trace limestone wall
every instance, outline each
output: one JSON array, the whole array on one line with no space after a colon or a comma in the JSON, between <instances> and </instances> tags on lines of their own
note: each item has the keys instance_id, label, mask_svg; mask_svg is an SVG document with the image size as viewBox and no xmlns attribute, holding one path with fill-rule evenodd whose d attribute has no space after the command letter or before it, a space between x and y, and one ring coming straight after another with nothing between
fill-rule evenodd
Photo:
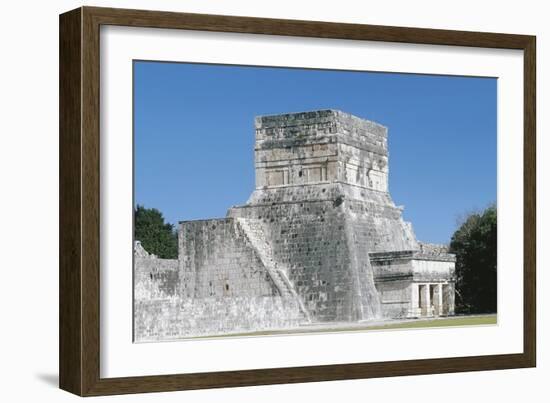
<instances>
[{"instance_id":1,"label":"limestone wall","mask_svg":"<svg viewBox=\"0 0 550 403\"><path fill-rule=\"evenodd\" d=\"M384 318L404 318L410 315L409 314L411 309L411 283L410 279L398 279L391 281L380 281L376 283L376 287L380 294L382 314Z\"/></svg>"},{"instance_id":2,"label":"limestone wall","mask_svg":"<svg viewBox=\"0 0 550 403\"><path fill-rule=\"evenodd\" d=\"M412 269L414 274L415 280L443 281L446 281L454 277L455 262L433 261L422 259L421 260L413 259L412 262Z\"/></svg>"},{"instance_id":3,"label":"limestone wall","mask_svg":"<svg viewBox=\"0 0 550 403\"><path fill-rule=\"evenodd\" d=\"M256 188L284 186L298 186L306 184L319 183L340 182L384 192L388 189L387 182L388 170L387 129L383 126L337 110L323 110L319 111L260 117L256 118Z\"/></svg>"},{"instance_id":4,"label":"limestone wall","mask_svg":"<svg viewBox=\"0 0 550 403\"><path fill-rule=\"evenodd\" d=\"M275 296L269 297L248 297L185 299L180 298L141 300L136 302L134 336L134 340L140 342L166 340L189 337L227 335L254 331L259 333L263 330L287 329L298 326L302 318L295 302Z\"/></svg>"},{"instance_id":5,"label":"limestone wall","mask_svg":"<svg viewBox=\"0 0 550 403\"><path fill-rule=\"evenodd\" d=\"M448 252L448 247L444 245L424 243L420 243L420 249L414 253L412 261L412 269L415 281L427 281L454 282L456 256Z\"/></svg>"},{"instance_id":6,"label":"limestone wall","mask_svg":"<svg viewBox=\"0 0 550 403\"><path fill-rule=\"evenodd\" d=\"M297 301L287 296L282 296L242 229L234 219L224 219L187 222L180 225L179 244L179 260L159 259L149 254L138 244L135 251L134 340L138 342L165 340L186 337L208 336L294 327L305 319Z\"/></svg>"},{"instance_id":7,"label":"limestone wall","mask_svg":"<svg viewBox=\"0 0 550 403\"><path fill-rule=\"evenodd\" d=\"M349 217L338 186L328 185L324 187L298 187L275 190L269 189L255 192L247 205L234 208L228 213L232 216L260 220L263 224L276 261L288 269L288 276L315 321L351 321L376 318L380 316L378 297L375 289L367 251L368 244L363 245L368 234L363 234Z\"/></svg>"},{"instance_id":8,"label":"limestone wall","mask_svg":"<svg viewBox=\"0 0 550 403\"><path fill-rule=\"evenodd\" d=\"M139 241L136 241L134 248L134 298L138 300L142 299L161 298L167 298L175 295L177 291L179 282L178 269L178 259L160 259L144 250Z\"/></svg>"},{"instance_id":9,"label":"limestone wall","mask_svg":"<svg viewBox=\"0 0 550 403\"><path fill-rule=\"evenodd\" d=\"M278 291L256 252L237 222L231 218L192 221L180 223L179 242L181 289L181 294L183 298L252 297L279 296Z\"/></svg>"}]
</instances>

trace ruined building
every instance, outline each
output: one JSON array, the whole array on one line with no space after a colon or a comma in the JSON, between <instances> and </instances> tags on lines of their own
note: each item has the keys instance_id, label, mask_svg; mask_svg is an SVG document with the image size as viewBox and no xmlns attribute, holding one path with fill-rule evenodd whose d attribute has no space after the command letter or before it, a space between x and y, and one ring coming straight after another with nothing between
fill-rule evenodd
<instances>
[{"instance_id":1,"label":"ruined building","mask_svg":"<svg viewBox=\"0 0 550 403\"><path fill-rule=\"evenodd\" d=\"M179 259L172 261L155 259L137 246L135 264L135 340L158 340L190 336L248 332L298 327L310 323L338 323L414 317L452 315L454 311L454 255L447 253L445 246L420 243L416 238L411 225L402 219L402 208L395 206L388 191L388 152L386 127L337 110L320 111L256 117L255 153L256 187L246 204L229 208L226 218L179 222Z\"/></svg>"}]
</instances>

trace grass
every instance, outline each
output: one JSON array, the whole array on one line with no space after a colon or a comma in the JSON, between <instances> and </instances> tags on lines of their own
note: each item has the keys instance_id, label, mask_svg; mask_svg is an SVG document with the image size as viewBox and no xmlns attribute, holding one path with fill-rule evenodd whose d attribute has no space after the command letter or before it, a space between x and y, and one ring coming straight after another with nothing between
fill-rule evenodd
<instances>
[{"instance_id":1,"label":"grass","mask_svg":"<svg viewBox=\"0 0 550 403\"><path fill-rule=\"evenodd\" d=\"M446 318L427 320L413 320L409 322L403 322L391 324L368 327L365 330L381 330L390 329L413 328L439 327L460 326L492 325L497 324L497 314L492 315L472 316L459 316L450 318Z\"/></svg>"},{"instance_id":2,"label":"grass","mask_svg":"<svg viewBox=\"0 0 550 403\"><path fill-rule=\"evenodd\" d=\"M460 316L432 319L414 319L391 322L380 324L357 323L352 325L346 324L322 324L310 326L304 326L291 329L267 330L254 332L230 333L219 335L192 337L196 338L244 337L255 336L278 335L303 334L335 332L351 332L378 330L406 329L438 327L467 326L492 325L497 324L497 314L489 314L487 315Z\"/></svg>"}]
</instances>

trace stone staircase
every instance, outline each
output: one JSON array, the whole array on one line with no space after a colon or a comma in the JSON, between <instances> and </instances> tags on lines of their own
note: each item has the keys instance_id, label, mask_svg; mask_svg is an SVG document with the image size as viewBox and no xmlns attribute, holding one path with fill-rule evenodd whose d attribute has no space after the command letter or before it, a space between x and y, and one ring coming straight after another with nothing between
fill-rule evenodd
<instances>
[{"instance_id":1,"label":"stone staircase","mask_svg":"<svg viewBox=\"0 0 550 403\"><path fill-rule=\"evenodd\" d=\"M268 242L260 220L240 218L235 218L250 243L253 247L273 282L283 298L287 299L296 300L302 314L307 322L311 322L311 318L300 297L295 290L286 273L286 269L280 266L275 260L273 255L271 246Z\"/></svg>"}]
</instances>

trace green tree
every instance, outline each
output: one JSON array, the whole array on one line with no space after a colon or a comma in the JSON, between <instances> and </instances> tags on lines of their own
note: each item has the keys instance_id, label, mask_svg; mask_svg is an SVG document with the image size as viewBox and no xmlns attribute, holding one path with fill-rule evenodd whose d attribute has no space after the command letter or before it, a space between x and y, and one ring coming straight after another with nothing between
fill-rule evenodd
<instances>
[{"instance_id":1,"label":"green tree","mask_svg":"<svg viewBox=\"0 0 550 403\"><path fill-rule=\"evenodd\" d=\"M135 239L140 241L144 249L148 252L157 255L159 258L174 259L178 257L178 252L177 235L172 224L164 222L164 218L161 212L154 208L149 209L139 205L134 211L134 233Z\"/></svg>"},{"instance_id":2,"label":"green tree","mask_svg":"<svg viewBox=\"0 0 550 403\"><path fill-rule=\"evenodd\" d=\"M481 213L472 213L467 216L462 224L452 237L450 245L450 252L456 254L456 313L493 313L497 311L497 210L495 205L491 205Z\"/></svg>"}]
</instances>

